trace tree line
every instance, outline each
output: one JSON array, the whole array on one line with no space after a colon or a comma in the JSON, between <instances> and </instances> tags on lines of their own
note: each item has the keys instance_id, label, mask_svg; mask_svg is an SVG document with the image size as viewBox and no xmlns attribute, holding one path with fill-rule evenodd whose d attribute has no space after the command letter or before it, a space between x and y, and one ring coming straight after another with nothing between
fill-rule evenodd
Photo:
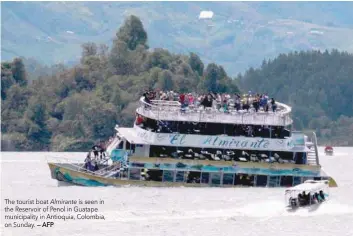
<instances>
[{"instance_id":1,"label":"tree line","mask_svg":"<svg viewBox=\"0 0 353 236\"><path fill-rule=\"evenodd\" d=\"M286 54L281 54L273 60L264 60L261 67L257 69L251 68L242 75L238 75L236 79L243 90L250 90L255 88L259 91L265 91L278 100L292 106L294 125L295 130L316 131L320 145L342 145L353 146L353 55L349 53L336 50L329 51L327 50L323 52L317 51L308 51L294 52Z\"/></svg>"},{"instance_id":2,"label":"tree line","mask_svg":"<svg viewBox=\"0 0 353 236\"><path fill-rule=\"evenodd\" d=\"M208 64L206 68L199 56L192 52L188 55L174 54L164 49L157 48L152 50L148 45L148 36L140 19L135 16L129 16L117 32L110 49L107 45L99 45L89 42L82 45L82 55L80 63L72 68L66 68L62 66L56 66L50 69L46 68L40 71L30 68L31 73L27 72L25 66L26 61L18 57L11 62L1 62L1 90L2 108L1 112L2 150L19 150L84 151L88 149L95 143L106 139L114 134L114 127L117 123L122 126L132 126L138 99L146 89L151 89L171 90L183 92L206 92L206 91L235 93L240 92L234 80L228 76L223 67L214 63Z\"/></svg>"},{"instance_id":3,"label":"tree line","mask_svg":"<svg viewBox=\"0 0 353 236\"><path fill-rule=\"evenodd\" d=\"M98 141L105 140L114 134L114 127L117 123L122 126L132 126L138 100L144 91L149 88L185 92L226 92L233 93L250 90L261 93L267 93L277 100L292 106L295 130L316 131L321 145L353 145L353 55L335 50L322 52L318 51L305 51L282 54L271 60L264 60L261 67L256 69L252 68L232 79L227 74L223 67L211 62L206 66L195 52L188 55L174 54L162 48L150 49L148 45L148 36L140 19L135 16L129 16L117 32L110 49L105 44L100 45L90 42L83 44L80 64L70 68L59 65L34 70L32 61L16 58L10 62L1 62L1 95L2 105L1 112L2 150L20 150L85 151Z\"/></svg>"}]
</instances>

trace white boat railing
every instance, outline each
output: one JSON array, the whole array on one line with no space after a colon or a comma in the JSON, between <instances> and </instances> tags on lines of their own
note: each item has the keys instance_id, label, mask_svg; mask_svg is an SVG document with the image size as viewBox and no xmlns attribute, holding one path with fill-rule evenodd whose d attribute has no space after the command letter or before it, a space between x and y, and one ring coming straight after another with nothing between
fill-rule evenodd
<instances>
[{"instance_id":1,"label":"white boat railing","mask_svg":"<svg viewBox=\"0 0 353 236\"><path fill-rule=\"evenodd\" d=\"M84 161L80 160L71 159L63 157L59 157L49 156L50 157L46 157L47 162L62 164L69 164L77 168L77 171L84 170L88 171L86 172L90 172L95 173L84 168L84 163L81 165L80 165L77 163L82 163Z\"/></svg>"},{"instance_id":2,"label":"white boat railing","mask_svg":"<svg viewBox=\"0 0 353 236\"><path fill-rule=\"evenodd\" d=\"M267 111L269 112L261 111L256 112L252 111L248 112L243 110L238 111L234 110L231 110L227 113L214 108L208 108L204 109L203 106L197 107L192 105L182 110L180 103L175 101L163 102L152 100L150 104L145 102L143 96L140 100L140 107L136 109L138 113L149 118L157 120L174 120L190 122L224 123L237 124L269 125L286 126L292 124L292 120L290 117L291 108L284 104L277 102L277 112Z\"/></svg>"},{"instance_id":3,"label":"white boat railing","mask_svg":"<svg viewBox=\"0 0 353 236\"><path fill-rule=\"evenodd\" d=\"M46 158L47 162L57 163L62 164L69 164L74 167L77 168L76 171L84 172L89 173L95 175L103 176L110 172L108 171L104 172L102 171L112 167L114 165L109 165L106 167L102 169L95 171L91 171L85 168L84 169L85 163L84 164L83 161L72 159L61 157L55 157L51 156ZM97 164L103 164L107 162L110 158L108 156L108 158L100 160L97 160L100 162ZM79 163L83 163L81 165L77 164Z\"/></svg>"},{"instance_id":4,"label":"white boat railing","mask_svg":"<svg viewBox=\"0 0 353 236\"><path fill-rule=\"evenodd\" d=\"M121 166L122 168L122 164L120 163L115 163L113 164L108 166L104 168L94 172L96 175L105 176L109 175L113 175L119 172L120 172Z\"/></svg>"}]
</instances>

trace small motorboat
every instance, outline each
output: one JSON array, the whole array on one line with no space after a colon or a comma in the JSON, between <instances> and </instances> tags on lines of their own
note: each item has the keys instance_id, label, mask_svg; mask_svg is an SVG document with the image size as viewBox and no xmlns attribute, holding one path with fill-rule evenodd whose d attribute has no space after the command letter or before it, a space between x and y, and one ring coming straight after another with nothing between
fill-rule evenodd
<instances>
[{"instance_id":1,"label":"small motorboat","mask_svg":"<svg viewBox=\"0 0 353 236\"><path fill-rule=\"evenodd\" d=\"M325 150L325 154L328 156L332 156L333 154L333 148L330 146L326 146L324 152Z\"/></svg>"},{"instance_id":2,"label":"small motorboat","mask_svg":"<svg viewBox=\"0 0 353 236\"><path fill-rule=\"evenodd\" d=\"M286 207L292 209L320 204L328 199L329 195L329 181L327 180L313 181L315 180L308 180L303 183L286 189L285 194Z\"/></svg>"}]
</instances>

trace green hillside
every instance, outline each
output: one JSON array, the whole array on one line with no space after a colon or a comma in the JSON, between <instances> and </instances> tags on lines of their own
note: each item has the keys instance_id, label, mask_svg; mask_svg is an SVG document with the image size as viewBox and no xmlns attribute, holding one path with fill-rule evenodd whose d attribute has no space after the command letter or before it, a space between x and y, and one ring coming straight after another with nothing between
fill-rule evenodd
<instances>
[{"instance_id":1,"label":"green hillside","mask_svg":"<svg viewBox=\"0 0 353 236\"><path fill-rule=\"evenodd\" d=\"M1 64L1 91L2 107L1 114L2 150L42 150L65 151L83 151L99 140L104 140L113 135L115 123L125 126L132 126L138 99L146 88L172 89L183 92L194 90L201 92L216 88L218 92L227 92L234 93L239 91L238 86L244 91L250 90L261 93L266 92L279 101L287 103L293 107L294 128L298 130L316 130L320 144L353 145L353 79L353 55L346 52L332 51L304 51L281 54L272 60L263 60L262 66L257 69L251 68L233 80L227 74L224 68L213 63L206 65L197 54L174 54L165 49L153 48L149 45L150 36L146 31L139 18L131 15L118 31L112 41L110 49L103 45L88 42L82 45L80 63L72 68L58 66L51 68L36 65L33 61L25 60L29 64L42 69L26 68L23 60L18 58ZM30 78L28 70L32 72Z\"/></svg>"},{"instance_id":2,"label":"green hillside","mask_svg":"<svg viewBox=\"0 0 353 236\"><path fill-rule=\"evenodd\" d=\"M13 61L1 63L1 91L2 107L1 114L2 150L42 150L65 151L87 151L96 141L105 140L114 134L114 125L132 126L137 106L137 101L146 89L151 88L184 92L201 91L208 91L214 87L219 92L239 92L235 82L228 76L223 67L212 63L205 66L198 56L192 53L187 55L173 54L163 49L149 49L148 42L148 37L139 18L131 15L117 32L110 50L103 46L98 46L94 43L86 43L82 45L82 58L79 65L69 69L65 68L55 68L52 72L30 81L22 59L17 58Z\"/></svg>"}]
</instances>

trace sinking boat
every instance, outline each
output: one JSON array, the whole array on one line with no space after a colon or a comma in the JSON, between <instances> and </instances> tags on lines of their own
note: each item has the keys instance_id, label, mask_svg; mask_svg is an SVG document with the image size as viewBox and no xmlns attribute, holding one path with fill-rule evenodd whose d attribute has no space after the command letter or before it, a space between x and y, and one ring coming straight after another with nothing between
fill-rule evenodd
<instances>
[{"instance_id":1,"label":"sinking boat","mask_svg":"<svg viewBox=\"0 0 353 236\"><path fill-rule=\"evenodd\" d=\"M235 108L235 104L230 103L226 111L215 107L204 107L196 103L183 106L177 101L151 100L141 97L139 106L136 110L136 118L133 128L115 127L116 134L107 147L107 158L79 162L56 160L48 162L52 178L56 180L84 186L120 186L124 185L155 186L242 187L286 187L293 186L303 183L307 180L327 180L332 188L337 186L336 182L321 169L315 132L309 137L300 132L292 130L291 108L285 104L277 102L277 111L266 111L260 108L257 112L252 108L245 110ZM87 168L87 163L93 162L95 169Z\"/></svg>"}]
</instances>

